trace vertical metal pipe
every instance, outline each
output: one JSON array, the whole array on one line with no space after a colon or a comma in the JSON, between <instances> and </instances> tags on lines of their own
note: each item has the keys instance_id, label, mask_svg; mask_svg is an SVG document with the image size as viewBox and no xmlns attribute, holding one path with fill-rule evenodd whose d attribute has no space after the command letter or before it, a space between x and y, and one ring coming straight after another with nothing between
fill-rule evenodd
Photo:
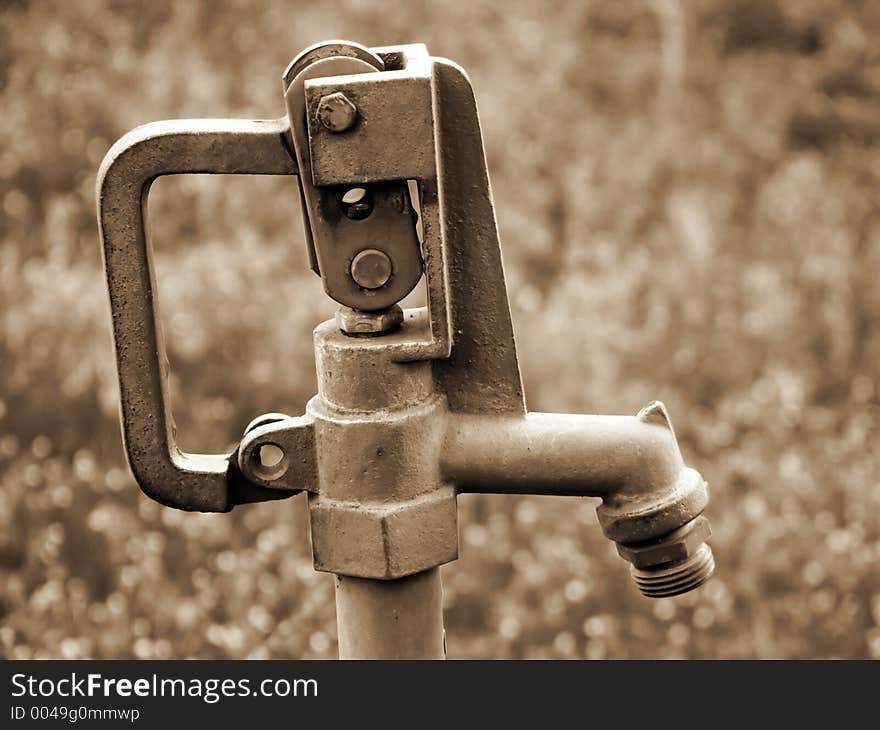
<instances>
[{"instance_id":1,"label":"vertical metal pipe","mask_svg":"<svg viewBox=\"0 0 880 730\"><path fill-rule=\"evenodd\" d=\"M393 580L373 580L340 575L336 577L336 598L339 652L340 659L445 659L445 642L442 612L442 588L439 566L404 578Z\"/></svg>"},{"instance_id":2,"label":"vertical metal pipe","mask_svg":"<svg viewBox=\"0 0 880 730\"><path fill-rule=\"evenodd\" d=\"M420 520L434 509L428 497L438 490L450 488L440 479L438 455L446 423L436 397L431 361L400 363L392 360L392 344L406 337L406 327L374 337L354 337L343 334L334 320L317 327L314 333L319 396L310 403L310 413L315 414L320 494L309 497L315 567L336 573L336 603L340 659L445 659L440 570L437 566L400 578L382 579L378 576L402 575L401 566L415 554L429 557L412 570L454 559L455 549L443 544L436 556L431 553L438 536L423 524L416 530L410 522L412 509ZM439 500L440 520L455 534L455 512ZM349 571L376 578L356 577L344 574Z\"/></svg>"}]
</instances>

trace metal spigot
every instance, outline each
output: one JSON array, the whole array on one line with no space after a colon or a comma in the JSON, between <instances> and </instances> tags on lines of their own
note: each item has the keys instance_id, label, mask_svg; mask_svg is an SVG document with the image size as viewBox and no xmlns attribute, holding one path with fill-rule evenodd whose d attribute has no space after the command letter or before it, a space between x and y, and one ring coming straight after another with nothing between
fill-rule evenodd
<instances>
[{"instance_id":1,"label":"metal spigot","mask_svg":"<svg viewBox=\"0 0 880 730\"><path fill-rule=\"evenodd\" d=\"M646 597L675 595L700 586L714 570L705 510L709 497L703 477L684 464L665 406L654 402L632 417L529 413L525 405L478 115L471 85L462 69L416 45L372 49L345 41L314 45L295 58L282 77L287 116L274 121L192 120L160 122L135 129L112 146L98 175L99 218L114 328L126 452L142 491L163 504L188 510L228 511L238 504L308 493L314 568L336 574L341 657L444 657L439 566L458 558L457 495L466 492L601 497L598 515L603 530L632 564L633 578ZM269 414L253 420L232 454L187 454L179 451L167 396L167 362L157 315L152 257L143 217L151 183L161 174L240 173L297 176L312 269L322 277L325 292L341 306L335 318L314 330L318 392L301 416ZM427 306L402 311L398 303L425 277Z\"/></svg>"},{"instance_id":2,"label":"metal spigot","mask_svg":"<svg viewBox=\"0 0 880 730\"><path fill-rule=\"evenodd\" d=\"M602 497L597 513L605 535L617 544L619 554L632 564L632 577L644 595L654 598L695 589L711 576L715 564L706 541L711 534L707 518L700 516L708 502L708 490L700 474L684 464L665 405L655 401L633 416L598 416L528 413L525 418L502 419L468 416L454 420L450 429L443 460L446 471L459 485L459 492L488 492Z\"/></svg>"}]
</instances>

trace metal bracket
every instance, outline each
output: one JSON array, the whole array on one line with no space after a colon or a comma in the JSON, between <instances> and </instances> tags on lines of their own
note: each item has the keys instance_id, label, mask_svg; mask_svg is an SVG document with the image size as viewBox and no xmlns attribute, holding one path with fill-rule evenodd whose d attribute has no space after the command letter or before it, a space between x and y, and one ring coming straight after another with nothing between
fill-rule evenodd
<instances>
[{"instance_id":1,"label":"metal bracket","mask_svg":"<svg viewBox=\"0 0 880 730\"><path fill-rule=\"evenodd\" d=\"M343 79L371 76L384 77L382 60L363 47L360 57L345 55L325 56L304 64L297 58L290 67L302 69L290 79L291 72L285 74L285 97L300 174L299 181L306 227L314 262L329 296L344 306L366 311L384 310L396 304L414 288L423 273L413 209L408 198L406 179L382 178L366 175L339 175L333 185L323 181L317 167L331 156L315 152L312 142L319 129L337 139L360 139L376 125L369 112L364 110L364 101L348 87L345 95L341 89ZM386 263L385 276L368 283L356 275L355 262L367 252ZM326 76L340 88L327 92L308 104L306 88L313 80L325 80ZM322 104L330 109L319 123ZM308 59L315 51L306 51L303 55ZM347 50L350 43L337 50Z\"/></svg>"},{"instance_id":2,"label":"metal bracket","mask_svg":"<svg viewBox=\"0 0 880 730\"><path fill-rule=\"evenodd\" d=\"M451 300L447 269L449 242L442 218L440 115L448 102L438 93L437 80L442 62L430 57L422 44L370 50L352 43L335 41L308 49L292 62L284 77L285 93L299 167L301 192L316 263L329 296L355 310L382 311L396 304L415 286L424 268L429 313L424 330L411 329L412 336L397 346L394 358L405 361L448 357L452 346ZM359 286L351 272L356 255L364 250L379 251L393 262L392 277L383 285L372 290ZM369 216L350 219L345 214L344 196L352 190L363 190L371 199ZM334 98L351 106L338 124L328 124L322 109ZM417 192L422 241L420 246L409 200L409 187Z\"/></svg>"}]
</instances>

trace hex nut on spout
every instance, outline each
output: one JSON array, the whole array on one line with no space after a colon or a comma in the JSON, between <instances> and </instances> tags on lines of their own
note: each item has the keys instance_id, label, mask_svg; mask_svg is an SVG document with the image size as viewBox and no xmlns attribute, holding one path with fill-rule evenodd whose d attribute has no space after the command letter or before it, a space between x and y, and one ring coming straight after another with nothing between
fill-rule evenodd
<instances>
[{"instance_id":1,"label":"hex nut on spout","mask_svg":"<svg viewBox=\"0 0 880 730\"><path fill-rule=\"evenodd\" d=\"M699 587L709 579L714 571L714 557L707 541L712 534L708 520L702 516L698 516L680 528L658 538L637 543L617 544L618 553L632 564L631 573L636 584L645 596L657 598L679 595Z\"/></svg>"},{"instance_id":2,"label":"hex nut on spout","mask_svg":"<svg viewBox=\"0 0 880 730\"><path fill-rule=\"evenodd\" d=\"M704 516L699 516L682 527L661 538L635 543L617 545L618 554L639 569L650 568L667 563L684 560L694 555L702 543L707 542L712 533L708 520Z\"/></svg>"}]
</instances>

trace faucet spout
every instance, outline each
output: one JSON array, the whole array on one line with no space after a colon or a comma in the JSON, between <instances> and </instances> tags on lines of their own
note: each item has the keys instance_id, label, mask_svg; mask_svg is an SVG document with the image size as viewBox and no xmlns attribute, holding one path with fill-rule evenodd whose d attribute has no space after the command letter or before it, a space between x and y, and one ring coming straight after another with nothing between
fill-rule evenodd
<instances>
[{"instance_id":1,"label":"faucet spout","mask_svg":"<svg viewBox=\"0 0 880 730\"><path fill-rule=\"evenodd\" d=\"M603 499L597 513L605 535L617 543L620 554L633 564L633 578L646 596L672 595L671 588L693 589L710 577L714 563L706 541L710 534L707 519L700 517L709 499L706 485L699 473L685 465L665 406L654 401L634 416L608 416L532 413L521 416L450 415L442 457L442 473L463 492L589 496Z\"/></svg>"},{"instance_id":2,"label":"faucet spout","mask_svg":"<svg viewBox=\"0 0 880 730\"><path fill-rule=\"evenodd\" d=\"M676 480L684 464L672 430L636 416L607 416L543 413L529 413L524 417L465 415L452 415L444 451L444 471L459 485L460 491L523 494L541 494L611 498L661 491Z\"/></svg>"}]
</instances>

